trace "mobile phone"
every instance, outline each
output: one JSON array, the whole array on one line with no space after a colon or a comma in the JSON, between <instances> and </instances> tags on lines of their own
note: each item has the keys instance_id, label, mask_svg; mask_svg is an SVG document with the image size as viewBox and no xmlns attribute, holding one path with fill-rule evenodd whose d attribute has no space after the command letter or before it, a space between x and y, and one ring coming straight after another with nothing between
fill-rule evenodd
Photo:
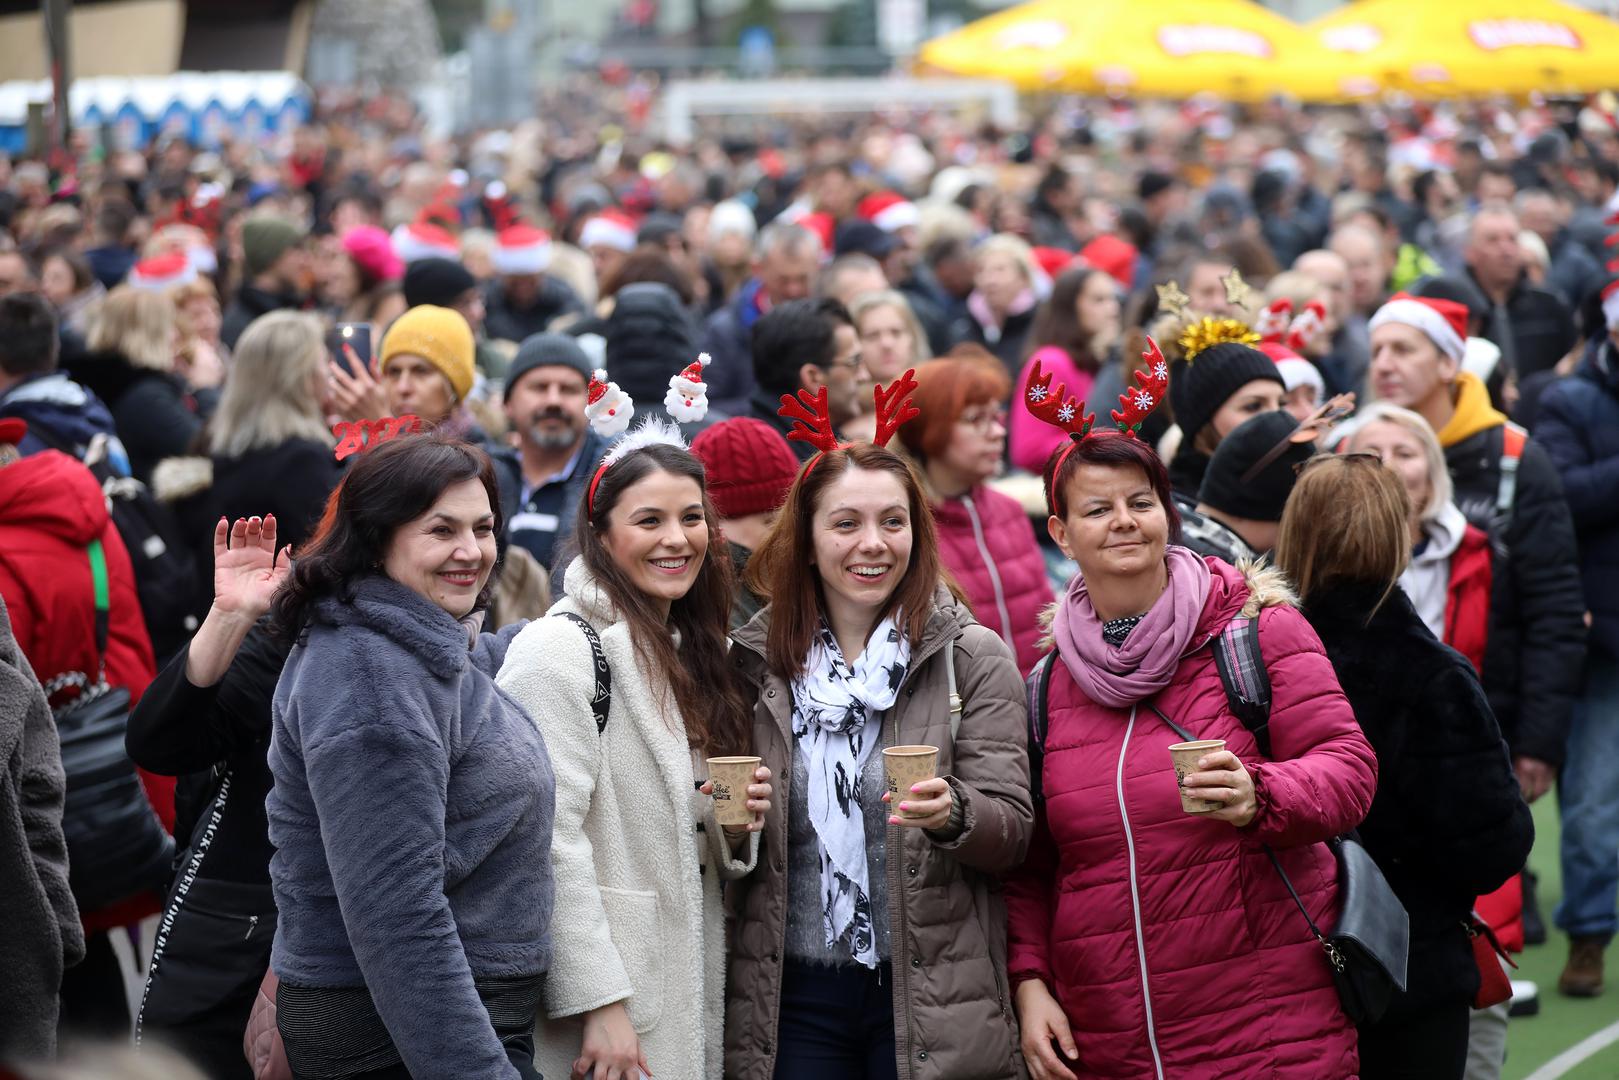
<instances>
[{"instance_id":1,"label":"mobile phone","mask_svg":"<svg viewBox=\"0 0 1619 1080\"><path fill-rule=\"evenodd\" d=\"M328 337L328 348L335 361L350 375L354 374L345 344L352 349L362 366L367 370L371 368L372 354L372 324L365 322L345 322L337 324Z\"/></svg>"}]
</instances>

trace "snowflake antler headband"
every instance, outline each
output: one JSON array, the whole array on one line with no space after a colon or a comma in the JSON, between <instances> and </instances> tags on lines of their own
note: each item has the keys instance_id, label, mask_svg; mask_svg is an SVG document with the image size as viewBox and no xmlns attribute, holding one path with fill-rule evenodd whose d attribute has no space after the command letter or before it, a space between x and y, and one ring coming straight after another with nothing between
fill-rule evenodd
<instances>
[{"instance_id":1,"label":"snowflake antler headband","mask_svg":"<svg viewBox=\"0 0 1619 1080\"><path fill-rule=\"evenodd\" d=\"M808 443L818 451L805 468L806 474L824 454L851 444L839 442L830 418L827 385L822 384L813 396L808 390L800 389L796 395L782 394L778 415L794 424L787 439ZM908 369L886 388L880 384L875 387L876 427L873 444L883 448L905 423L921 414L911 400L911 394L918 388L914 369Z\"/></svg>"},{"instance_id":2,"label":"snowflake antler headband","mask_svg":"<svg viewBox=\"0 0 1619 1080\"><path fill-rule=\"evenodd\" d=\"M1085 404L1066 395L1066 385L1051 386L1053 375L1042 371L1040 361L1035 361L1024 396L1024 405L1031 415L1064 431L1069 437L1069 443L1062 449L1052 473L1053 481L1059 476L1069 454L1085 439L1092 436L1095 415L1085 413ZM1124 437L1138 438L1143 421L1162 401L1167 392L1169 377L1168 366L1157 343L1149 336L1142 357L1147 363L1146 369L1134 372L1137 386L1122 393L1119 398L1120 408L1111 410L1111 417L1118 432ZM1053 508L1061 515L1059 499L1053 502Z\"/></svg>"}]
</instances>

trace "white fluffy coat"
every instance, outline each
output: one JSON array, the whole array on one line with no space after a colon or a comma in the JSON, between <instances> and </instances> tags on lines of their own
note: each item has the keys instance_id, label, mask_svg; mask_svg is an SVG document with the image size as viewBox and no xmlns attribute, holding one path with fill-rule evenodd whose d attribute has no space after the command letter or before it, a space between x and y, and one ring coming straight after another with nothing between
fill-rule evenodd
<instances>
[{"instance_id":1,"label":"white fluffy coat","mask_svg":"<svg viewBox=\"0 0 1619 1080\"><path fill-rule=\"evenodd\" d=\"M751 836L742 859L731 857L708 798L697 794L690 752L680 723L671 726L651 689L656 681L641 669L629 629L578 558L565 575L566 597L514 639L496 683L526 707L544 733L556 775L556 811L552 853L556 892L552 963L546 979L544 1014L536 1027L536 1065L545 1076L567 1076L581 1048L584 1012L623 1000L651 1071L660 1080L695 1080L722 1076L725 951L721 882L749 874L757 860L758 836ZM556 613L578 612L597 629L612 675L612 701L606 730L599 736L589 703L594 689L592 656L581 627Z\"/></svg>"}]
</instances>

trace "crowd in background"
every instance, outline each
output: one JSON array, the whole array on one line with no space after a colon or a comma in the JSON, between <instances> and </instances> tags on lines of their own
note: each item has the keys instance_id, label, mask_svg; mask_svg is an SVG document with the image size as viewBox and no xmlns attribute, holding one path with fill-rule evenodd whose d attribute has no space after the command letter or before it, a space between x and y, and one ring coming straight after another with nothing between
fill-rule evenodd
<instances>
[{"instance_id":1,"label":"crowd in background","mask_svg":"<svg viewBox=\"0 0 1619 1080\"><path fill-rule=\"evenodd\" d=\"M249 1075L241 1034L264 1000L277 1004L257 1046L284 1045L296 1075L556 1075L593 1060L600 1076L826 1076L1162 1075L1216 1059L1281 1076L1499 1075L1509 1003L1472 1008L1481 980L1464 927L1475 907L1512 950L1546 939L1529 873L1530 803L1554 792L1561 818L1563 994L1597 996L1619 903L1619 263L1619 119L1592 103L1335 108L1061 101L1007 131L944 114L752 123L670 147L576 85L516 128L435 139L398 98L334 99L292 137L202 151L177 138L132 151L79 142L71 162L0 161L0 592L10 623L0 700L12 774L0 791L0 956L9 956L0 1057L49 1055L61 1031L171 1044L211 1076ZM1329 839L1357 827L1411 917L1410 985L1385 1019L1355 1029L1258 845L1267 841L1320 913L1334 907ZM32 831L52 776L38 732L109 699L121 690L142 845L98 850L71 827L42 847ZM1229 748L1203 764L1221 838L1167 800L1130 824L1124 778L1162 770L1129 740L1150 706L1172 732L1208 712ZM839 756L868 723L882 744L937 743L952 765L894 834L886 804L813 795L829 769L868 794L882 789L881 755ZM1268 738L1237 722L1205 644L1233 619L1252 620L1275 695ZM762 756L755 826L727 832L692 795L711 750ZM1129 440L1071 438L1151 383L1159 348L1169 380ZM663 408L682 442L616 450L603 415ZM1031 739L1023 686L1055 644L1047 754ZM864 575L898 584L855 584L814 523L845 506ZM816 399L838 449L795 438L783 399ZM387 857L406 833L449 860L441 882ZM892 430L884 396L910 370L918 416ZM435 530L397 547L426 515L470 575L433 569ZM146 990L126 997L130 929L161 912L153 941L132 935ZM435 434L386 438L374 422L409 415ZM1184 891L1164 862L1190 848L1201 870ZM1110 849L1114 764L1128 863ZM667 836L641 813L668 781ZM840 727L803 705L819 694L849 711ZM69 781L91 752L61 737ZM666 514L637 535L628 506ZM397 766L429 746L436 773Z\"/></svg>"}]
</instances>

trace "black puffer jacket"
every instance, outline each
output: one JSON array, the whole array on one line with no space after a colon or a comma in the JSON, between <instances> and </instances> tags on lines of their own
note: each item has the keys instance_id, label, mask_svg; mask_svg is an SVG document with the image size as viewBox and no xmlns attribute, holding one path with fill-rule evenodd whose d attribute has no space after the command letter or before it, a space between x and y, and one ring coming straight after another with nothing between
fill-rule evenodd
<instances>
[{"instance_id":1,"label":"black puffer jacket","mask_svg":"<svg viewBox=\"0 0 1619 1080\"><path fill-rule=\"evenodd\" d=\"M1513 754L1532 757L1560 767L1574 702L1580 686L1585 654L1584 605L1573 524L1555 466L1543 448L1532 439L1526 444L1518 467L1512 512L1504 527L1497 527L1495 507L1500 487L1504 429L1495 425L1444 448L1455 490L1455 501L1470 523L1489 534L1495 549L1488 641L1482 677L1491 707Z\"/></svg>"},{"instance_id":2,"label":"black puffer jacket","mask_svg":"<svg viewBox=\"0 0 1619 1080\"><path fill-rule=\"evenodd\" d=\"M1442 1005L1468 1001L1478 988L1478 973L1463 925L1477 896L1494 891L1522 866L1533 841L1533 822L1512 771L1502 738L1470 663L1434 638L1398 587L1371 613L1384 590L1379 586L1333 584L1308 597L1303 612L1322 641L1340 683L1379 759L1378 788L1360 835L1410 915L1411 935L1407 992L1396 999L1387 1017L1391 1022Z\"/></svg>"}]
</instances>

